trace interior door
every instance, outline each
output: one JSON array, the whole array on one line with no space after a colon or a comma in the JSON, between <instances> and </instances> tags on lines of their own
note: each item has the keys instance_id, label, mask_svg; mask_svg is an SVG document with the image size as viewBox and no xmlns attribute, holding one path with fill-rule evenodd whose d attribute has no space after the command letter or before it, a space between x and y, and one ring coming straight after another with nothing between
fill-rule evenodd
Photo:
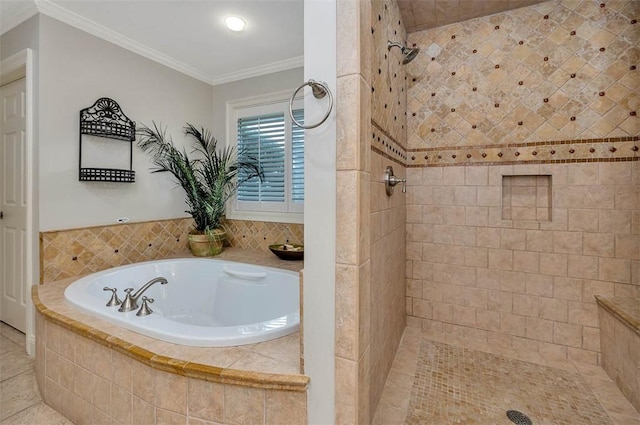
<instances>
[{"instance_id":1,"label":"interior door","mask_svg":"<svg viewBox=\"0 0 640 425\"><path fill-rule=\"evenodd\" d=\"M27 297L25 281L26 269L25 251L26 247L27 201L26 174L26 89L25 77L0 87L0 233L0 320L23 332L26 330L26 307Z\"/></svg>"}]
</instances>

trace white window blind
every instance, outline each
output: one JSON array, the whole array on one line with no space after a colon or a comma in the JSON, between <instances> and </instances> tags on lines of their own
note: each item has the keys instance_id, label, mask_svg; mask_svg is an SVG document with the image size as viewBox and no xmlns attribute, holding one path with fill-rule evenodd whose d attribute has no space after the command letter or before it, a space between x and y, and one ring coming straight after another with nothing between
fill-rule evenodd
<instances>
[{"instance_id":1,"label":"white window blind","mask_svg":"<svg viewBox=\"0 0 640 425\"><path fill-rule=\"evenodd\" d=\"M244 173L239 175L241 183L237 191L238 200L248 202L285 202L285 124L284 115L280 113L243 118L238 119L237 127L238 149L241 155L259 160L262 166L264 174L262 181L256 178L246 181Z\"/></svg>"},{"instance_id":2,"label":"white window blind","mask_svg":"<svg viewBox=\"0 0 640 425\"><path fill-rule=\"evenodd\" d=\"M291 122L292 130L292 202L297 203L304 203L304 129L292 124ZM293 111L293 115L296 121L304 125L304 109L298 109Z\"/></svg>"},{"instance_id":3,"label":"white window blind","mask_svg":"<svg viewBox=\"0 0 640 425\"><path fill-rule=\"evenodd\" d=\"M288 111L289 105L287 92L286 97L253 103L249 100L242 100L239 106L228 105L228 113L230 129L230 141L236 143L241 161L245 157L259 160L264 173L262 181L256 178L246 181L246 174L240 173L238 190L234 201L226 211L229 218L289 222L301 222L304 205L304 130L293 124ZM294 102L293 116L300 123L304 123L304 113L301 100Z\"/></svg>"}]
</instances>

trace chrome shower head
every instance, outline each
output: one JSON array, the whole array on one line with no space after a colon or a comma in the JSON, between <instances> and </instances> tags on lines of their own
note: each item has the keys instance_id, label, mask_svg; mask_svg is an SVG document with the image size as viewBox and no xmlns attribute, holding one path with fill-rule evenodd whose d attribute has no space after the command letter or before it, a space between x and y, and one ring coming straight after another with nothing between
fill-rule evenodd
<instances>
[{"instance_id":1,"label":"chrome shower head","mask_svg":"<svg viewBox=\"0 0 640 425\"><path fill-rule=\"evenodd\" d=\"M413 60L417 55L419 53L420 49L416 47L414 48L409 48L397 42L393 42L389 40L388 43L388 50L391 50L392 47L399 47L403 56L402 63L403 65L407 64Z\"/></svg>"}]
</instances>

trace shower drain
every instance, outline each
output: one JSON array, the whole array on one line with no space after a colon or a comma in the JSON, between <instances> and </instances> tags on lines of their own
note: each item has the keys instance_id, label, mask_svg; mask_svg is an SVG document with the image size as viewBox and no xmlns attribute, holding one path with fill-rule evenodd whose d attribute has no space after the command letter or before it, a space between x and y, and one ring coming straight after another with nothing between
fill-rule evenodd
<instances>
[{"instance_id":1,"label":"shower drain","mask_svg":"<svg viewBox=\"0 0 640 425\"><path fill-rule=\"evenodd\" d=\"M533 424L530 418L524 414L518 411L512 410L507 410L506 415L514 424L519 425L531 425Z\"/></svg>"}]
</instances>

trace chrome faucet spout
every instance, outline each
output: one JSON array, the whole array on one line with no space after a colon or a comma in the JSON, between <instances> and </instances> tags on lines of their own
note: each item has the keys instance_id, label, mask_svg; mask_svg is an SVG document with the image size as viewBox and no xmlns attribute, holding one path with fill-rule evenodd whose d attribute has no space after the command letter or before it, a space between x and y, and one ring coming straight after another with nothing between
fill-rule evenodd
<instances>
[{"instance_id":1,"label":"chrome faucet spout","mask_svg":"<svg viewBox=\"0 0 640 425\"><path fill-rule=\"evenodd\" d=\"M131 295L131 299L132 297L137 303L137 301L142 294L154 284L158 282L159 282L163 285L167 284L168 282L166 278L162 277L158 277L151 280L144 285L137 291Z\"/></svg>"},{"instance_id":2,"label":"chrome faucet spout","mask_svg":"<svg viewBox=\"0 0 640 425\"><path fill-rule=\"evenodd\" d=\"M137 301L140 296L153 285L159 281L163 286L168 283L167 279L163 277L158 277L151 280L144 285L138 290L132 294L133 288L129 288L125 289L126 294L127 294L125 299L118 310L120 312L128 312L137 309L138 307Z\"/></svg>"}]
</instances>

